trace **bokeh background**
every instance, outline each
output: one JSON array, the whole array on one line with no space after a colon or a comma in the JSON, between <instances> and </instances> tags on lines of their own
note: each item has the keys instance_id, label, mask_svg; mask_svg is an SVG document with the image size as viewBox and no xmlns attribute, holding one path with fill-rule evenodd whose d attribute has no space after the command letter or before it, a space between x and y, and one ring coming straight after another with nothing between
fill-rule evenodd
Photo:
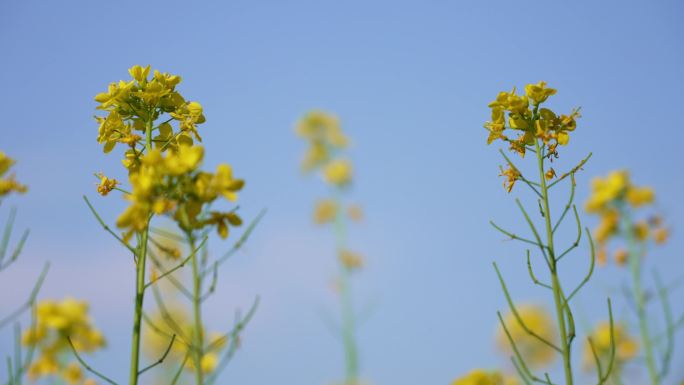
<instances>
[{"instance_id":1,"label":"bokeh background","mask_svg":"<svg viewBox=\"0 0 684 385\"><path fill-rule=\"evenodd\" d=\"M182 94L203 104L208 121L202 128L208 168L226 160L248 182L240 197L241 212L248 219L267 207L267 215L243 251L223 268L216 297L206 307L208 323L215 329L228 329L236 308L247 308L257 294L262 298L260 309L244 335L243 346L220 382L246 385L283 384L325 384L342 377L341 347L320 319L321 308L335 308L335 297L330 288L335 270L331 236L311 223L312 201L327 194L321 182L301 176L299 165L305 146L293 133L294 122L306 111L316 107L337 113L354 144L349 152L357 168L352 196L363 205L367 219L351 233L352 245L367 256L368 266L357 279L357 301L372 310L360 333L364 377L376 384L444 384L474 367L508 367L508 359L497 353L492 336L496 328L495 310L506 308L490 262L498 260L518 301L546 303L545 293L533 287L526 275L523 246L508 243L487 223L491 218L510 228L524 229L512 200L516 196L533 203L521 184L509 196L501 186L497 146L486 146L483 122L489 118L487 104L500 91L544 79L559 91L550 104L564 112L581 105L583 117L555 169L567 170L591 151L595 154L578 178L578 202L587 199L590 178L616 168L629 168L636 183L654 186L659 207L674 230L670 243L653 251L648 259L671 281L683 276L684 160L681 114L684 97L684 5L678 1L262 1L185 2L169 1L63 2L3 0L0 4L0 147L19 162L15 170L20 180L30 185L30 193L4 201L1 214L5 218L11 205L19 208L17 227L32 229L22 260L0 277L0 310L7 311L25 299L44 260L53 264L40 298L60 298L70 295L89 300L95 321L108 337L108 349L90 358L94 366L118 379L127 372L134 275L131 258L98 226L80 197L86 193L111 224L126 203L118 197L97 197L93 172L104 171L124 179L116 155L105 156L96 141L93 97L111 82L128 77L126 69L136 63L183 75ZM582 327L605 317L605 296L614 296L619 317L628 311L618 287L628 278L625 271L609 266L599 270L577 304ZM579 279L589 260L585 244L565 261L568 280ZM680 334L673 369L679 382L684 376L684 334ZM684 290L673 293L674 307L684 311ZM231 245L213 240L210 248L217 254ZM7 336L0 338L0 356L11 348ZM593 226L596 219L585 216L585 224Z\"/></svg>"}]
</instances>

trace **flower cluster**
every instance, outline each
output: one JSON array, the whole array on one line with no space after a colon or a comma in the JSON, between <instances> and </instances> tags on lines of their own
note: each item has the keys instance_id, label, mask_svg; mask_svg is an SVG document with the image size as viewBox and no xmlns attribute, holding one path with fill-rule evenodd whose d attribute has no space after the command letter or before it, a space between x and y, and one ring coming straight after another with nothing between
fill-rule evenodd
<instances>
[{"instance_id":1,"label":"flower cluster","mask_svg":"<svg viewBox=\"0 0 684 385\"><path fill-rule=\"evenodd\" d=\"M0 151L0 197L7 195L12 192L24 193L27 191L27 187L19 183L15 180L15 176L11 174L7 176L6 175L9 170L15 163L13 159L7 156L4 152Z\"/></svg>"},{"instance_id":2,"label":"flower cluster","mask_svg":"<svg viewBox=\"0 0 684 385\"><path fill-rule=\"evenodd\" d=\"M98 142L104 145L104 151L109 152L119 143L124 144L128 147L123 162L126 167L132 170L138 166L144 143L151 139L155 147L162 149L175 148L181 145L192 145L195 140L202 141L196 126L205 122L202 105L197 102L187 101L176 89L182 77L154 70L152 78L148 80L151 66L144 67L137 65L128 70L133 79L110 84L107 91L96 95L95 99L99 104L98 109L106 111L108 116L97 116L96 119L99 123ZM177 128L174 132L172 122L177 122ZM163 122L157 125L154 123L163 118ZM154 130L154 138L150 135Z\"/></svg>"},{"instance_id":3,"label":"flower cluster","mask_svg":"<svg viewBox=\"0 0 684 385\"><path fill-rule=\"evenodd\" d=\"M525 88L525 95L517 95L515 88L510 92L500 92L494 101L489 104L492 114L492 118L483 126L489 131L488 144L498 139L508 142L511 150L524 156L528 146L534 145L536 140L541 140L546 147L547 156L557 156L556 145L566 145L569 140L569 133L576 128L576 120L579 116L579 111L575 110L568 115L557 114L548 108L540 107L550 96L556 94L556 90L547 87L545 82L541 81L537 84L528 84Z\"/></svg>"},{"instance_id":4,"label":"flower cluster","mask_svg":"<svg viewBox=\"0 0 684 385\"><path fill-rule=\"evenodd\" d=\"M504 322L521 355L526 359L528 364L533 367L542 367L551 363L555 357L555 352L552 348L531 335L526 329L530 330L547 341L556 341L558 338L553 319L544 308L537 305L527 304L516 305L516 310L520 320L516 317L515 313L511 312L504 316ZM507 354L512 354L512 348L504 329L500 328L497 333L497 345Z\"/></svg>"},{"instance_id":5,"label":"flower cluster","mask_svg":"<svg viewBox=\"0 0 684 385\"><path fill-rule=\"evenodd\" d=\"M179 145L176 149L163 153L158 149L154 149L140 158L140 164L137 170L130 175L132 191L125 197L132 203L117 220L117 226L129 230L128 235L135 231L144 231L151 215L167 215L173 218L184 231L191 231L211 225L216 226L219 236L226 238L229 232L229 225L238 226L242 224L241 218L233 211L227 212L211 211L203 214L204 208L220 197L234 202L237 198L237 192L242 189L245 181L233 178L231 166L224 164L219 165L215 173L204 172L198 169L203 159L204 153L203 147L199 146Z\"/></svg>"},{"instance_id":6,"label":"flower cluster","mask_svg":"<svg viewBox=\"0 0 684 385\"><path fill-rule=\"evenodd\" d=\"M205 121L202 107L198 102L186 100L176 89L181 80L180 76L155 71L150 79L150 68L137 65L128 70L133 79L110 84L108 91L97 95L94 99L101 104L97 108L108 112L108 116L96 118L100 124L98 142L103 143L105 152L110 152L117 144L122 143L128 146L122 163L128 169L131 192L125 196L132 204L118 217L117 226L126 230L126 240L135 232L142 232L147 226L152 215L166 215L174 219L185 232L215 225L219 235L225 239L229 233L229 227L242 225L242 219L234 212L208 211L208 206L221 196L232 203L244 185L244 180L233 178L231 166L224 164L219 165L215 173L203 172L199 168L204 156L204 149L193 141L202 141L196 127ZM98 174L100 181L97 187L98 193L106 195L120 184L117 180ZM171 122L176 122L176 129Z\"/></svg>"},{"instance_id":7,"label":"flower cluster","mask_svg":"<svg viewBox=\"0 0 684 385\"><path fill-rule=\"evenodd\" d=\"M157 359L161 356L169 346L171 336L176 333L177 337L171 348L168 358L178 363L183 362L190 349L197 349L188 341L184 341L181 336L191 336L195 331L195 327L187 311L182 306L170 305L164 313L160 312L153 314L150 318L150 323L155 325L156 330L145 329L145 349L150 358ZM202 348L203 355L200 364L203 373L212 373L218 365L221 352L227 347L228 337L224 334L212 332L207 334L202 326L202 334L207 335L205 344ZM184 368L191 372L195 372L195 361L190 359L185 362ZM170 324L169 319L173 320Z\"/></svg>"},{"instance_id":8,"label":"flower cluster","mask_svg":"<svg viewBox=\"0 0 684 385\"><path fill-rule=\"evenodd\" d=\"M302 167L306 172L321 169L325 182L338 187L343 187L351 183L352 173L352 166L349 160L337 157L339 150L346 148L348 144L348 140L341 129L339 121L336 117L321 111L313 111L306 114L296 126L296 133L309 142L309 148L302 163Z\"/></svg>"},{"instance_id":9,"label":"flower cluster","mask_svg":"<svg viewBox=\"0 0 684 385\"><path fill-rule=\"evenodd\" d=\"M335 189L343 189L351 183L352 177L352 163L347 159L339 157L339 152L348 145L348 140L342 130L338 120L335 116L319 111L313 111L306 114L296 126L296 133L308 141L309 146L302 165L303 169L308 172L317 170L321 172L323 180ZM343 208L340 199L320 199L315 205L313 217L315 223L322 225L340 221L346 218L359 222L363 215L361 208L357 205L353 205ZM359 270L364 263L362 255L343 248L338 251L338 262L349 271Z\"/></svg>"},{"instance_id":10,"label":"flower cluster","mask_svg":"<svg viewBox=\"0 0 684 385\"><path fill-rule=\"evenodd\" d=\"M468 374L453 381L451 385L518 385L519 383L517 379L513 376L505 375L498 371L487 371L480 369L475 369L468 373Z\"/></svg>"},{"instance_id":11,"label":"flower cluster","mask_svg":"<svg viewBox=\"0 0 684 385\"><path fill-rule=\"evenodd\" d=\"M611 328L609 322L600 322L592 332L590 337L591 345L588 341L585 345L583 354L584 366L587 370L596 370L596 366L594 354L592 350L592 345L603 367L606 367L610 357L612 348L611 339ZM615 324L613 327L613 340L615 348L614 374L618 375L625 364L637 356L639 349L639 345L637 341L634 337L630 336L625 326L621 324Z\"/></svg>"},{"instance_id":12,"label":"flower cluster","mask_svg":"<svg viewBox=\"0 0 684 385\"><path fill-rule=\"evenodd\" d=\"M75 362L64 364L64 357L73 357L67 338L71 340L74 348L79 352L92 352L104 346L106 342L101 332L94 327L88 313L88 305L85 301L81 301L71 298L67 298L61 301L46 300L38 303L36 313L35 326L25 331L22 338L23 344L37 348L40 354L30 365L28 375L34 379L45 376L60 375L68 384L94 384L93 379L85 379L81 367Z\"/></svg>"},{"instance_id":13,"label":"flower cluster","mask_svg":"<svg viewBox=\"0 0 684 385\"><path fill-rule=\"evenodd\" d=\"M605 264L607 260L607 245L611 239L621 236L631 238L641 243L651 240L657 243L663 243L667 240L669 231L659 216L652 216L646 219L634 221L632 217L635 210L654 204L655 194L652 188L633 185L631 181L628 171L624 170L610 172L605 178L596 177L592 183L592 193L585 206L588 213L599 215L600 223L594 231L594 236L599 246L597 259L600 264ZM629 253L623 248L618 248L614 253L614 260L621 265L625 264Z\"/></svg>"}]
</instances>

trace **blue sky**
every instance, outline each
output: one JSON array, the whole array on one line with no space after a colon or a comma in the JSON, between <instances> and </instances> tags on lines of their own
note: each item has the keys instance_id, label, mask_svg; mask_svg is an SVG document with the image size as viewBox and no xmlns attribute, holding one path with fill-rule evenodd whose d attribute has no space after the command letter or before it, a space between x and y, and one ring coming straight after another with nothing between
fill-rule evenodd
<instances>
[{"instance_id":1,"label":"blue sky","mask_svg":"<svg viewBox=\"0 0 684 385\"><path fill-rule=\"evenodd\" d=\"M581 105L583 116L556 168L569 169L589 152L595 154L578 179L578 201L586 199L590 178L616 168L630 168L635 182L656 188L658 205L674 228L671 241L648 257L669 281L684 274L681 191L684 187L681 121L677 121L684 98L684 8L679 1L590 1L564 2L526 1L310 1L138 2L61 2L5 1L0 4L0 77L1 149L19 161L15 172L32 188L29 194L3 202L2 217L10 204L19 207L18 227L31 227L32 233L21 261L0 282L2 310L20 302L45 259L54 264L42 294L45 299L72 295L91 301L93 315L110 340L109 350L92 358L93 363L115 377L125 379L134 272L130 259L95 223L80 197L86 193L111 223L126 204L119 197L97 198L92 172L119 170L117 156L105 156L96 142L93 96L112 82L127 77L126 69L136 63L183 75L182 94L204 105L208 121L203 128L207 168L227 160L248 183L240 197L241 210L247 219L267 207L268 214L243 253L224 268L218 296L209 305L207 317L214 328L225 327L236 307L247 307L255 295L261 295L262 305L244 337L244 346L224 376L225 384L325 384L341 377L341 348L320 320L318 308L335 306L329 287L334 271L331 236L310 224L311 203L326 192L317 180L302 177L297 166L305 147L293 134L293 125L303 113L316 107L337 113L354 144L349 152L357 167L352 197L364 206L367 219L350 234L354 246L368 256L368 268L358 277L357 296L375 309L360 333L364 375L378 385L444 384L472 368L506 366L506 358L496 354L492 338L496 323L495 310L505 306L490 263L498 260L519 300L546 303L548 299L527 281L522 247L505 242L488 224L489 219L523 229L512 199L531 197L520 187L509 195L501 187L497 146L486 146L482 124L490 116L486 105L499 91L543 80L559 90L550 105L564 112ZM617 295L617 313L627 311L615 288L627 279L625 270L602 268L579 301L581 317L589 323L605 316L604 296ZM586 244L567 263L567 280L578 279L586 266ZM676 365L672 383L684 378L683 365ZM681 333L675 363L684 362ZM218 253L229 245L213 241L211 248ZM674 293L673 302L684 303L684 290ZM585 216L585 223L593 227L596 219Z\"/></svg>"}]
</instances>

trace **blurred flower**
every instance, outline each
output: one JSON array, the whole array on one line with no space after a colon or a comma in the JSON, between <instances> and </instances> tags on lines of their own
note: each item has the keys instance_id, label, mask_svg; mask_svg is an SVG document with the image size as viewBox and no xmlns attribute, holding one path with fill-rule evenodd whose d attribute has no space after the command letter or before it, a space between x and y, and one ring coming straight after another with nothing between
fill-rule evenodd
<instances>
[{"instance_id":1,"label":"blurred flower","mask_svg":"<svg viewBox=\"0 0 684 385\"><path fill-rule=\"evenodd\" d=\"M364 262L363 257L359 254L352 252L348 250L343 250L338 253L338 258L340 262L346 269L350 271L357 270L363 267Z\"/></svg>"},{"instance_id":2,"label":"blurred flower","mask_svg":"<svg viewBox=\"0 0 684 385\"><path fill-rule=\"evenodd\" d=\"M639 345L636 339L629 335L625 326L621 324L614 324L613 329L615 349L615 357L613 374L617 379L621 371L623 366L629 361L635 358L639 351ZM609 359L612 346L611 342L610 323L605 321L598 324L591 333L590 338L593 344L602 366L605 368L608 364ZM589 341L585 343L583 356L584 366L586 370L596 370L595 358Z\"/></svg>"},{"instance_id":3,"label":"blurred flower","mask_svg":"<svg viewBox=\"0 0 684 385\"><path fill-rule=\"evenodd\" d=\"M330 199L323 199L316 202L313 219L316 224L326 224L334 221L337 215L338 209L338 205L334 200Z\"/></svg>"},{"instance_id":4,"label":"blurred flower","mask_svg":"<svg viewBox=\"0 0 684 385\"><path fill-rule=\"evenodd\" d=\"M450 385L518 385L519 383L516 377L505 375L498 371L487 371L480 369L474 369L466 375L454 380Z\"/></svg>"},{"instance_id":5,"label":"blurred flower","mask_svg":"<svg viewBox=\"0 0 684 385\"><path fill-rule=\"evenodd\" d=\"M78 363L74 362L66 364L61 357L72 354L67 337L71 340L75 349L80 353L89 353L104 347L105 339L99 330L95 329L88 314L88 303L71 298L67 298L61 301L45 300L38 303L36 310L36 317L35 326L23 332L22 341L24 345L36 347L38 355L30 364L28 371L29 377L34 380L44 376L60 375L68 384L79 384L84 381L82 371Z\"/></svg>"},{"instance_id":6,"label":"blurred flower","mask_svg":"<svg viewBox=\"0 0 684 385\"><path fill-rule=\"evenodd\" d=\"M338 187L343 187L351 182L352 174L352 168L351 164L348 160L342 159L334 160L329 163L325 166L323 170L324 176L324 180L329 183Z\"/></svg>"},{"instance_id":7,"label":"blurred flower","mask_svg":"<svg viewBox=\"0 0 684 385\"><path fill-rule=\"evenodd\" d=\"M634 185L631 180L628 171L624 170L610 172L607 176L594 178L592 184L591 195L584 206L587 212L598 215L600 219L599 224L594 230L594 234L599 252L599 264L603 264L605 255L601 251L605 252L608 243L613 239L626 240L631 238L642 245L651 240L658 244L665 242L668 236L668 231L659 216L653 216L646 220L634 220L636 214L654 202L655 198L654 190L650 187L643 187ZM615 255L615 261L620 265L624 265L629 257L629 253L621 248Z\"/></svg>"},{"instance_id":8,"label":"blurred flower","mask_svg":"<svg viewBox=\"0 0 684 385\"><path fill-rule=\"evenodd\" d=\"M510 312L504 316L504 322L513 340L519 351L529 365L533 367L542 367L551 363L555 358L555 352L553 348L528 333L522 326L513 312ZM536 305L525 304L521 305L516 305L517 312L523 324L530 330L544 339L553 343L558 339L557 334L552 318L544 308ZM498 346L507 354L514 353L504 329L499 327L496 338Z\"/></svg>"}]
</instances>

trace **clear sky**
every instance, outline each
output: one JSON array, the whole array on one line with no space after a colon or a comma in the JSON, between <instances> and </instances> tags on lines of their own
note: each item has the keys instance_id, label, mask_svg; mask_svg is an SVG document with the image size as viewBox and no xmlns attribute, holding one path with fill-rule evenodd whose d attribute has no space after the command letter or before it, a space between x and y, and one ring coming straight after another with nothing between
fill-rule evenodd
<instances>
[{"instance_id":1,"label":"clear sky","mask_svg":"<svg viewBox=\"0 0 684 385\"><path fill-rule=\"evenodd\" d=\"M236 307L246 308L255 295L262 295L261 307L245 334L243 347L222 378L222 383L253 385L276 383L296 385L325 384L342 376L341 348L319 317L321 307L335 308L329 286L335 270L331 236L310 223L311 203L326 193L318 181L301 177L298 164L305 147L293 134L293 124L307 109L320 108L337 113L354 142L350 152L357 168L353 197L364 205L367 219L350 235L354 246L368 257L368 268L358 276L357 299L374 309L360 333L364 377L380 385L444 384L474 367L508 367L506 358L496 353L492 337L496 322L495 310L505 306L490 262L499 261L517 300L550 304L546 295L527 282L523 247L506 242L487 224L490 219L523 231L513 198L531 199L525 190L517 187L509 196L501 187L497 146L486 146L483 122L489 118L487 104L499 91L543 80L559 90L550 105L564 111L581 105L583 116L556 168L561 172L591 152L595 154L578 178L578 201L587 199L590 178L616 168L630 168L635 182L656 188L658 205L674 228L672 240L648 257L669 281L684 275L681 195L684 187L681 114L684 97L684 7L680 1L236 1L210 2L143 1L78 2L7 0L0 2L0 148L18 160L17 175L32 188L28 195L12 198L0 208L4 218L10 205L19 207L18 226L33 230L21 261L0 278L2 312L21 302L45 259L53 265L41 297L54 299L69 295L90 300L95 320L109 338L109 349L91 359L95 366L121 380L126 377L134 273L130 258L96 224L80 197L86 193L111 223L125 205L122 199L96 197L92 172L120 169L116 155L105 156L96 142L95 96L112 81L126 78L128 67L139 63L182 75L181 93L203 104L208 122L202 127L208 168L226 160L248 182L239 199L244 217L251 218L263 208L270 210L243 253L224 267L216 296L206 312L213 329L226 329ZM604 297L616 296L616 313L625 318L628 310L617 288L628 278L625 270L602 268L578 303L583 324L605 317ZM567 260L567 280L578 280L586 266L588 248L585 244ZM684 334L679 335L672 382L684 380ZM674 307L684 311L684 288L673 294ZM230 245L212 241L212 250L219 252ZM9 341L3 336L0 353L5 353ZM596 219L585 216L585 223L593 227Z\"/></svg>"}]
</instances>

